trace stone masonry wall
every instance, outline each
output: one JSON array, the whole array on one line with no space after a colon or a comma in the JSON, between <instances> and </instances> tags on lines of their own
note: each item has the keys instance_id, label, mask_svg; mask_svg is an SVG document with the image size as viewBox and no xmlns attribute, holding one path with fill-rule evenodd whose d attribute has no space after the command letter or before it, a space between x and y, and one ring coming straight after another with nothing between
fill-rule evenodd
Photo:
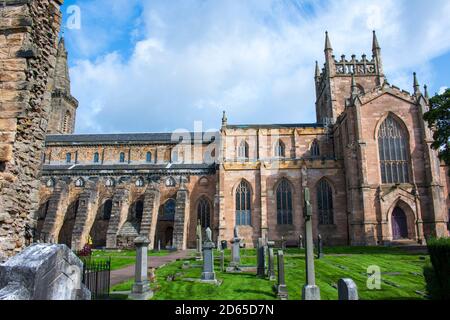
<instances>
[{"instance_id":1,"label":"stone masonry wall","mask_svg":"<svg viewBox=\"0 0 450 320\"><path fill-rule=\"evenodd\" d=\"M0 7L0 261L22 250L26 245L25 230L33 212L37 209L38 201L39 178L41 167L41 158L50 110L51 92L52 76L56 60L57 46L62 16L60 10L63 0L5 0Z\"/></svg>"}]
</instances>

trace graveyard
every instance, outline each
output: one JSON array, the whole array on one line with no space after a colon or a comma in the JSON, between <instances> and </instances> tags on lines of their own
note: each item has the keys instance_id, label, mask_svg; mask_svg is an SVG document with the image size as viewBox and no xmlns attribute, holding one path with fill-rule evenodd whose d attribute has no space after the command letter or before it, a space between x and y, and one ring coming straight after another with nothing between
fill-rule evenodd
<instances>
[{"instance_id":1,"label":"graveyard","mask_svg":"<svg viewBox=\"0 0 450 320\"><path fill-rule=\"evenodd\" d=\"M338 300L337 281L342 278L350 278L356 283L360 300L420 300L427 299L426 292L426 284L423 274L423 267L429 263L429 257L425 254L418 252L409 252L405 249L394 247L324 247L322 259L315 259L316 279L316 284L320 288L321 300ZM200 279L202 272L202 261L196 260L196 252L192 251L191 256L185 259L171 263L156 270L154 279L150 280L150 287L154 293L153 300L269 300L278 299L274 286L277 284L277 279L271 281L268 276L261 277L256 275L257 257L257 249L241 249L241 265L255 268L247 272L233 273L222 271L220 253L214 249L214 266L216 277L220 284L216 285L192 281L191 279ZM305 282L305 249L287 248L284 252L286 286L289 300L302 300L302 287ZM372 265L378 265L381 269L382 280L380 289L368 289L366 283L368 279L367 268ZM111 287L111 299L126 299L127 295L122 293L130 290L135 280L131 280ZM228 266L232 259L232 252L227 248L224 252L224 267ZM277 257L275 257L274 271L277 277Z\"/></svg>"}]
</instances>

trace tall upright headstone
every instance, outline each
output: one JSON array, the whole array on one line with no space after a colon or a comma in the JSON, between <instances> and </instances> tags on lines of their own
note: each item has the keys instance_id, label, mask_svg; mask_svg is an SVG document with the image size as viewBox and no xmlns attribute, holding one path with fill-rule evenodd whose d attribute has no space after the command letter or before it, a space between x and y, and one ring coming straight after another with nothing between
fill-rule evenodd
<instances>
[{"instance_id":1,"label":"tall upright headstone","mask_svg":"<svg viewBox=\"0 0 450 320\"><path fill-rule=\"evenodd\" d=\"M298 240L298 247L299 249L303 249L303 238L302 234L300 234Z\"/></svg>"},{"instance_id":2,"label":"tall upright headstone","mask_svg":"<svg viewBox=\"0 0 450 320\"><path fill-rule=\"evenodd\" d=\"M283 300L287 300L288 298L288 294L287 287L285 281L285 277L284 258L284 254L282 250L279 250L277 256L278 276L277 291L277 295L279 299Z\"/></svg>"},{"instance_id":3,"label":"tall upright headstone","mask_svg":"<svg viewBox=\"0 0 450 320\"><path fill-rule=\"evenodd\" d=\"M284 250L286 249L286 240L284 236L282 236L281 241L281 249Z\"/></svg>"},{"instance_id":4,"label":"tall upright headstone","mask_svg":"<svg viewBox=\"0 0 450 320\"><path fill-rule=\"evenodd\" d=\"M322 237L319 233L318 238L318 259L320 259L324 257L323 250L323 242Z\"/></svg>"},{"instance_id":5,"label":"tall upright headstone","mask_svg":"<svg viewBox=\"0 0 450 320\"><path fill-rule=\"evenodd\" d=\"M270 281L275 281L276 279L276 277L274 267L274 250L275 242L273 241L268 241L267 246L268 244L268 277Z\"/></svg>"},{"instance_id":6,"label":"tall upright headstone","mask_svg":"<svg viewBox=\"0 0 450 320\"><path fill-rule=\"evenodd\" d=\"M197 250L196 251L196 260L201 260L202 258L202 235L201 224L200 220L198 220L196 230L196 246Z\"/></svg>"},{"instance_id":7,"label":"tall upright headstone","mask_svg":"<svg viewBox=\"0 0 450 320\"><path fill-rule=\"evenodd\" d=\"M212 240L212 232L209 226L206 230L206 239L203 245L203 271L201 277L201 282L216 283L217 281L215 276L214 267L214 261L213 250L215 246Z\"/></svg>"},{"instance_id":8,"label":"tall upright headstone","mask_svg":"<svg viewBox=\"0 0 450 320\"><path fill-rule=\"evenodd\" d=\"M158 240L158 246L157 249L159 253L161 250L161 240Z\"/></svg>"},{"instance_id":9,"label":"tall upright headstone","mask_svg":"<svg viewBox=\"0 0 450 320\"><path fill-rule=\"evenodd\" d=\"M258 240L257 255L257 275L261 277L265 277L266 268L265 255L265 251L264 240L263 238L259 238Z\"/></svg>"},{"instance_id":10,"label":"tall upright headstone","mask_svg":"<svg viewBox=\"0 0 450 320\"><path fill-rule=\"evenodd\" d=\"M310 201L310 193L309 188L304 188L304 209L305 225L306 247L305 259L306 261L306 283L303 288L302 292L302 296L303 300L320 300L320 290L315 281L314 258L314 247L312 229L312 207Z\"/></svg>"},{"instance_id":11,"label":"tall upright headstone","mask_svg":"<svg viewBox=\"0 0 450 320\"><path fill-rule=\"evenodd\" d=\"M137 237L134 241L136 248L136 253L135 276L135 282L130 293L129 298L133 300L148 300L153 296L153 292L150 290L148 278L148 259L147 254L148 250L148 246L150 242L146 237Z\"/></svg>"},{"instance_id":12,"label":"tall upright headstone","mask_svg":"<svg viewBox=\"0 0 450 320\"><path fill-rule=\"evenodd\" d=\"M338 284L338 294L339 300L359 300L357 287L355 283L352 279L339 279Z\"/></svg>"},{"instance_id":13,"label":"tall upright headstone","mask_svg":"<svg viewBox=\"0 0 450 320\"><path fill-rule=\"evenodd\" d=\"M241 261L240 256L240 244L241 240L238 235L238 231L237 226L235 226L234 231L234 236L231 242L232 244L232 260L230 263L230 267L239 267Z\"/></svg>"},{"instance_id":14,"label":"tall upright headstone","mask_svg":"<svg viewBox=\"0 0 450 320\"><path fill-rule=\"evenodd\" d=\"M225 261L224 250L221 250L220 253L220 268L221 272L224 272L225 270Z\"/></svg>"}]
</instances>

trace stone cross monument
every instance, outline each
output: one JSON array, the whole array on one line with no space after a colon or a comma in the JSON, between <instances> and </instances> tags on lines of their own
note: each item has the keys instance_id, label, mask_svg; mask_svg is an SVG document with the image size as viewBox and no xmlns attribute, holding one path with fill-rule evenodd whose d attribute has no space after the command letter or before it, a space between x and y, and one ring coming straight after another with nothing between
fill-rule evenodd
<instances>
[{"instance_id":1,"label":"stone cross monument","mask_svg":"<svg viewBox=\"0 0 450 320\"><path fill-rule=\"evenodd\" d=\"M212 240L212 233L209 227L206 230L206 240L203 245L203 271L201 277L201 282L216 283L217 281L215 276L214 267L214 261L213 250L215 246Z\"/></svg>"},{"instance_id":2,"label":"stone cross monument","mask_svg":"<svg viewBox=\"0 0 450 320\"><path fill-rule=\"evenodd\" d=\"M153 296L153 292L150 290L147 272L148 272L148 260L147 258L148 246L150 242L146 237L137 237L134 241L136 248L135 280L132 290L129 296L130 299L135 300L148 300Z\"/></svg>"},{"instance_id":3,"label":"stone cross monument","mask_svg":"<svg viewBox=\"0 0 450 320\"><path fill-rule=\"evenodd\" d=\"M196 231L196 245L197 249L196 254L196 260L201 260L202 258L202 236L201 223L199 219L197 224Z\"/></svg>"},{"instance_id":4,"label":"stone cross monument","mask_svg":"<svg viewBox=\"0 0 450 320\"><path fill-rule=\"evenodd\" d=\"M320 290L318 286L317 287L315 281L314 258L314 247L312 229L312 207L310 201L310 193L309 188L305 187L304 190L304 208L305 226L306 248L305 258L306 262L306 283L303 288L302 292L302 296L303 300L320 300Z\"/></svg>"},{"instance_id":5,"label":"stone cross monument","mask_svg":"<svg viewBox=\"0 0 450 320\"><path fill-rule=\"evenodd\" d=\"M230 267L239 267L240 263L240 242L241 240L238 235L238 230L237 226L235 226L234 231L234 237L231 242L232 244L232 260L230 263Z\"/></svg>"}]
</instances>

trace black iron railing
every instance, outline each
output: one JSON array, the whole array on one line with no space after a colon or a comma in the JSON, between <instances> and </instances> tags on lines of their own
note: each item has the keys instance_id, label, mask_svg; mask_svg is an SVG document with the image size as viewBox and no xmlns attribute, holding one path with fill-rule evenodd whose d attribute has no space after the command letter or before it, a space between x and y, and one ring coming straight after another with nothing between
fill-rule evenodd
<instances>
[{"instance_id":1,"label":"black iron railing","mask_svg":"<svg viewBox=\"0 0 450 320\"><path fill-rule=\"evenodd\" d=\"M110 285L111 259L102 259L104 260L93 259L89 257L81 257L84 266L83 269L83 279L82 281L90 291L92 296L92 300L109 299Z\"/></svg>"}]
</instances>

